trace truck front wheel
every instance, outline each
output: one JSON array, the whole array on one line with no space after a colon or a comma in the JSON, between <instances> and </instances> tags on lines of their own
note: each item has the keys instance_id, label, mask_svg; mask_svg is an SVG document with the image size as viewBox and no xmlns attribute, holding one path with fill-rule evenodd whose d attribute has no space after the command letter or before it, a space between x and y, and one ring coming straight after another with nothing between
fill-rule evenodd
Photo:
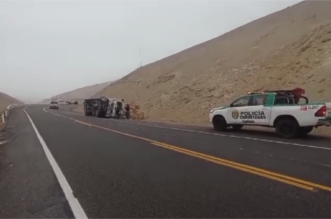
<instances>
[{"instance_id":1,"label":"truck front wheel","mask_svg":"<svg viewBox=\"0 0 331 219\"><path fill-rule=\"evenodd\" d=\"M285 138L291 138L295 137L298 133L299 129L297 122L291 119L282 119L278 121L276 125L276 130L277 134Z\"/></svg>"},{"instance_id":2,"label":"truck front wheel","mask_svg":"<svg viewBox=\"0 0 331 219\"><path fill-rule=\"evenodd\" d=\"M220 115L214 117L212 123L213 121L213 126L215 131L226 131L227 129L227 123L224 117L222 116L218 116Z\"/></svg>"}]
</instances>

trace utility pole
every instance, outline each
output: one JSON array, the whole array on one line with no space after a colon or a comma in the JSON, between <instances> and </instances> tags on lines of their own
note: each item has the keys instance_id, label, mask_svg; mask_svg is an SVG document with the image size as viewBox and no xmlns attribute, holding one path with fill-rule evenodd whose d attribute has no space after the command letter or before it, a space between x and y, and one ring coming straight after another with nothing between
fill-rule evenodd
<instances>
[{"instance_id":1,"label":"utility pole","mask_svg":"<svg viewBox=\"0 0 331 219\"><path fill-rule=\"evenodd\" d=\"M140 59L139 57L140 61L140 69L142 66L142 50L140 48Z\"/></svg>"}]
</instances>

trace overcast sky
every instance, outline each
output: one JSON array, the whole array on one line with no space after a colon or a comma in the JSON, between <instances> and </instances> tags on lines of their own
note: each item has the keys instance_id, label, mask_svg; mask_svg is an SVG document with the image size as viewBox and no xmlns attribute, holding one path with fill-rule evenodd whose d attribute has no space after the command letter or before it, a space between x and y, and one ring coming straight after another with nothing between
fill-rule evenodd
<instances>
[{"instance_id":1,"label":"overcast sky","mask_svg":"<svg viewBox=\"0 0 331 219\"><path fill-rule=\"evenodd\" d=\"M139 66L139 49L142 49L142 63L146 64L180 51L186 48L218 36L228 31L255 19L299 2L299 0L275 0L245 1L201 0L197 1L181 0L138 0L80 1L76 0L68 1L61 0L55 1L46 0L30 1L0 0L0 91L18 98L24 101L37 101L57 94L84 86L119 79Z\"/></svg>"}]
</instances>

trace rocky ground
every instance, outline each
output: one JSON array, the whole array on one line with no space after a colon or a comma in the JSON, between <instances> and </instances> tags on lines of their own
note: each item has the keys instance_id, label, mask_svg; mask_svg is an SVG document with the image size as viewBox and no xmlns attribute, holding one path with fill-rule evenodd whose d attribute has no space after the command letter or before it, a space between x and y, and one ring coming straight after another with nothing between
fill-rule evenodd
<instances>
[{"instance_id":1,"label":"rocky ground","mask_svg":"<svg viewBox=\"0 0 331 219\"><path fill-rule=\"evenodd\" d=\"M115 82L101 91L96 95L122 97L128 102L133 100L140 105L141 110L148 119L202 124L207 122L207 116L210 109L227 103L237 96L250 91L260 91L268 89L283 89L299 87L305 88L310 101L331 101L331 77L330 73L331 65L331 1L306 1L270 15L238 28L219 37L138 69L120 80Z\"/></svg>"}]
</instances>

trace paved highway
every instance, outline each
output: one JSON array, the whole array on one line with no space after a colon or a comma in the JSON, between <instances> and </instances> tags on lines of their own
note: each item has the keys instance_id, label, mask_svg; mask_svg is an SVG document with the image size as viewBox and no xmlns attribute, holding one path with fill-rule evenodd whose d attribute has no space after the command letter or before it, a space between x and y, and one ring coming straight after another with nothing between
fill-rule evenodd
<instances>
[{"instance_id":1,"label":"paved highway","mask_svg":"<svg viewBox=\"0 0 331 219\"><path fill-rule=\"evenodd\" d=\"M77 217L100 218L130 218L134 217L157 218L263 217L267 218L294 217L298 218L331 217L331 145L329 139L313 137L302 140L284 140L269 134L246 132L219 134L206 128L182 126L147 122L121 121L83 116L72 112L65 107L57 111L38 106L34 106L26 109L13 109L3 138L9 142L0 146L0 217L29 217L68 218Z\"/></svg>"}]
</instances>

